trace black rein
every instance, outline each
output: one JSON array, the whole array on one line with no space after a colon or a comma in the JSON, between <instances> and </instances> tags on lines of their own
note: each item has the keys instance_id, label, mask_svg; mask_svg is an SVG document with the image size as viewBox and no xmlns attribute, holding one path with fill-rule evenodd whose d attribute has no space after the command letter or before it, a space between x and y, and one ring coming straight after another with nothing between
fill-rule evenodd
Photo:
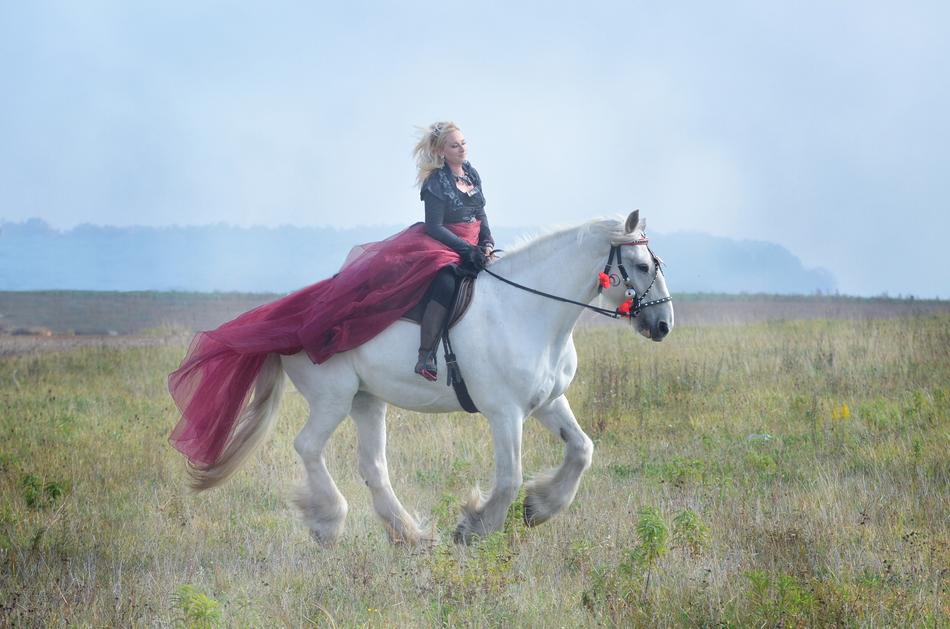
<instances>
[{"instance_id":1,"label":"black rein","mask_svg":"<svg viewBox=\"0 0 950 629\"><path fill-rule=\"evenodd\" d=\"M487 268L482 269L488 274L510 285L530 293L553 300L574 305L591 310L596 313L615 319L636 317L646 307L662 304L673 300L669 296L647 302L642 301L653 286L660 269L660 263L650 251L655 267L654 277L649 286L643 294L634 300L633 307L627 315L616 310L611 310L555 295L525 286L501 276ZM615 256L618 262L619 269L627 286L632 288L632 283L620 261L620 245L612 245L607 268L608 270Z\"/></svg>"}]
</instances>

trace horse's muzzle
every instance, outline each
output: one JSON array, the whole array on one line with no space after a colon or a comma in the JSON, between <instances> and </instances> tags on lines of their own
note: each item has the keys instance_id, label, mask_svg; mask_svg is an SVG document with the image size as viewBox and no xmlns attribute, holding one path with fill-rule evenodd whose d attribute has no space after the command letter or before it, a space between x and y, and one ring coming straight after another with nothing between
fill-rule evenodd
<instances>
[{"instance_id":1,"label":"horse's muzzle","mask_svg":"<svg viewBox=\"0 0 950 629\"><path fill-rule=\"evenodd\" d=\"M643 319L637 324L637 328L640 333L647 338L657 342L661 341L670 331L670 327L667 321L663 320L656 321L651 325Z\"/></svg>"}]
</instances>

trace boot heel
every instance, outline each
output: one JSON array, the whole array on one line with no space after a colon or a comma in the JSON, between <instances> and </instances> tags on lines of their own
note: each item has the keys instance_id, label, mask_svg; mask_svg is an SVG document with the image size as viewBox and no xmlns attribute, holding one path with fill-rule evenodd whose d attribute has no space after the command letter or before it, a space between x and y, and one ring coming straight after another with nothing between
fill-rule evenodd
<instances>
[{"instance_id":1,"label":"boot heel","mask_svg":"<svg viewBox=\"0 0 950 629\"><path fill-rule=\"evenodd\" d=\"M438 377L437 364L436 356L434 351L419 350L419 357L414 369L415 373L420 375L427 380L432 382L437 381Z\"/></svg>"}]
</instances>

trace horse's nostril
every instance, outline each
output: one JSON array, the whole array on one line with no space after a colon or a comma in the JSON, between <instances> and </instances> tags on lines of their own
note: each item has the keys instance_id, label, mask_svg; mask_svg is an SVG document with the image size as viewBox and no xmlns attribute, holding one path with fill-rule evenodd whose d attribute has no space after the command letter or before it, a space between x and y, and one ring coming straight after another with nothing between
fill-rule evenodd
<instances>
[{"instance_id":1,"label":"horse's nostril","mask_svg":"<svg viewBox=\"0 0 950 629\"><path fill-rule=\"evenodd\" d=\"M661 335L665 335L669 333L669 327L667 321L660 321L658 324L658 330Z\"/></svg>"}]
</instances>

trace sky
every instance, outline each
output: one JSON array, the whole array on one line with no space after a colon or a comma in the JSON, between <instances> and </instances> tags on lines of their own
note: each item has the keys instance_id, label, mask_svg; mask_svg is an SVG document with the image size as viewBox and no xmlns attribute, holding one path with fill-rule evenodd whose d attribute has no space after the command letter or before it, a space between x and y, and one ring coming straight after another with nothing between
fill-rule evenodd
<instances>
[{"instance_id":1,"label":"sky","mask_svg":"<svg viewBox=\"0 0 950 629\"><path fill-rule=\"evenodd\" d=\"M693 231L783 244L808 266L831 270L842 294L950 296L950 268L943 243L949 233L950 107L950 3L942 2L477 2L208 2L150 1L19 2L0 0L0 220L19 221L36 216L63 230L82 223L150 226L203 224L332 226L403 225L422 219L411 153L418 127L440 119L457 121L469 141L469 157L483 177L491 223L510 227L570 224L640 208L652 232Z\"/></svg>"}]
</instances>

